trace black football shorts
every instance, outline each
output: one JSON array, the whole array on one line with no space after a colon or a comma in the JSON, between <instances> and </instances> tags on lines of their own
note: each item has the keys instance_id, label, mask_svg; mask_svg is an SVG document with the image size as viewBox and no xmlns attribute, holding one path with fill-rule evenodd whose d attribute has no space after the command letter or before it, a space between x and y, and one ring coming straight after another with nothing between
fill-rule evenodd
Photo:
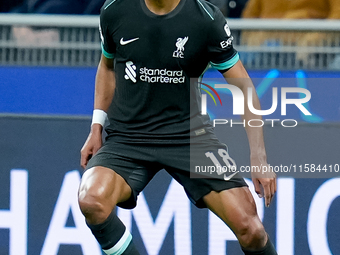
<instances>
[{"instance_id":1,"label":"black football shorts","mask_svg":"<svg viewBox=\"0 0 340 255\"><path fill-rule=\"evenodd\" d=\"M229 157L226 145L219 142L214 134L207 134L195 138L188 142L170 144L119 142L115 139L109 136L102 147L89 161L86 169L98 166L110 168L124 178L132 190L132 195L130 199L117 205L123 208L130 209L136 207L137 196L145 187L157 172L164 169L183 186L189 198L197 207L202 208L206 207L202 199L206 195L212 191L220 191L238 187L247 186L243 178L237 173L234 161Z\"/></svg>"}]
</instances>

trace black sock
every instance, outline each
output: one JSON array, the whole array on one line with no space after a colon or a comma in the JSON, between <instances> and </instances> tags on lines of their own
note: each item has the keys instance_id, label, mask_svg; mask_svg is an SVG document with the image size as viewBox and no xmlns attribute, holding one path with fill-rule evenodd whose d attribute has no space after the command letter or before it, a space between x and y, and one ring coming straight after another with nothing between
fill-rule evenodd
<instances>
[{"instance_id":1,"label":"black sock","mask_svg":"<svg viewBox=\"0 0 340 255\"><path fill-rule=\"evenodd\" d=\"M108 217L103 223L96 225L87 224L88 226L106 254L113 255L139 255L138 251L134 246L132 242L132 236L121 221L115 214L116 213L112 212Z\"/></svg>"},{"instance_id":2,"label":"black sock","mask_svg":"<svg viewBox=\"0 0 340 255\"><path fill-rule=\"evenodd\" d=\"M266 244L261 250L253 251L246 250L246 249L242 247L242 249L245 255L277 255L277 253L273 245L268 236L268 239Z\"/></svg>"}]
</instances>

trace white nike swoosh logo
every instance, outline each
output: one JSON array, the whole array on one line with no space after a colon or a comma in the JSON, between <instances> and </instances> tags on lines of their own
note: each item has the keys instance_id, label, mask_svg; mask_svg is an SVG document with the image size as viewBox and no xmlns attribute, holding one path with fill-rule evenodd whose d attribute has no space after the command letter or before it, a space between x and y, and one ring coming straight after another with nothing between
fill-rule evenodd
<instances>
[{"instance_id":1,"label":"white nike swoosh logo","mask_svg":"<svg viewBox=\"0 0 340 255\"><path fill-rule=\"evenodd\" d=\"M228 176L225 175L227 174L224 174L224 180L227 181L228 181L238 173L238 171Z\"/></svg>"},{"instance_id":2,"label":"white nike swoosh logo","mask_svg":"<svg viewBox=\"0 0 340 255\"><path fill-rule=\"evenodd\" d=\"M123 40L123 36L120 40L120 44L122 45L126 45L139 39L139 36L138 38L134 38L126 41Z\"/></svg>"}]
</instances>

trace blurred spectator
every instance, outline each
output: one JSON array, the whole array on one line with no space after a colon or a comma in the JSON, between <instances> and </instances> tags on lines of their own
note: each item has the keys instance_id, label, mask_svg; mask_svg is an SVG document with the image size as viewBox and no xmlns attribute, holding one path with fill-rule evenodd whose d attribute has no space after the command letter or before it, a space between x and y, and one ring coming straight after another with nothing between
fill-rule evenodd
<instances>
[{"instance_id":1,"label":"blurred spectator","mask_svg":"<svg viewBox=\"0 0 340 255\"><path fill-rule=\"evenodd\" d=\"M17 46L22 47L28 47L32 46L47 47L52 46L59 42L60 40L60 35L58 30L56 29L49 28L39 29L32 29L31 27L21 26L23 27L17 26L13 26L12 29L12 34Z\"/></svg>"},{"instance_id":2,"label":"blurred spectator","mask_svg":"<svg viewBox=\"0 0 340 255\"><path fill-rule=\"evenodd\" d=\"M263 18L286 19L340 19L340 0L315 0L311 1L307 0L279 0L275 1L271 0L249 0L242 14L242 18ZM256 45L260 45L269 40L278 40L282 43L287 44L297 44L305 46L308 45L317 45L321 43L322 34L318 32L312 33L297 33L294 35L281 32L277 33L273 32L257 33L259 32L251 32L250 34L245 33L243 37L243 42L247 44Z\"/></svg>"},{"instance_id":3,"label":"blurred spectator","mask_svg":"<svg viewBox=\"0 0 340 255\"><path fill-rule=\"evenodd\" d=\"M100 9L106 0L25 0L22 5L16 8L12 9L12 12L24 13L45 14L86 14L84 15L98 14L100 13ZM60 35L58 29L49 28L37 29L33 29L30 27L18 27L14 26L12 29L13 37L17 44L22 47L27 46L37 45L43 47L48 47L54 45L60 41Z\"/></svg>"},{"instance_id":4,"label":"blurred spectator","mask_svg":"<svg viewBox=\"0 0 340 255\"><path fill-rule=\"evenodd\" d=\"M249 0L242 14L242 18L284 19L340 19L340 0L275 0ZM281 31L277 32L273 31L244 31L242 35L242 44L259 46L260 45L274 46L285 45L308 46L334 45L334 43L339 34L327 32L287 32ZM302 53L296 53L296 59L303 61L308 61L308 54Z\"/></svg>"},{"instance_id":5,"label":"blurred spectator","mask_svg":"<svg viewBox=\"0 0 340 255\"><path fill-rule=\"evenodd\" d=\"M0 12L8 12L14 8L19 6L23 4L24 0L0 0Z\"/></svg>"},{"instance_id":6,"label":"blurred spectator","mask_svg":"<svg viewBox=\"0 0 340 255\"><path fill-rule=\"evenodd\" d=\"M288 0L249 0L243 12L242 17L245 18L274 18L297 19L338 19L340 16L340 0L296 0L292 1Z\"/></svg>"},{"instance_id":7,"label":"blurred spectator","mask_svg":"<svg viewBox=\"0 0 340 255\"><path fill-rule=\"evenodd\" d=\"M106 0L26 0L28 5L28 13L40 13L61 14L99 14L101 8L105 1Z\"/></svg>"},{"instance_id":8,"label":"blurred spectator","mask_svg":"<svg viewBox=\"0 0 340 255\"><path fill-rule=\"evenodd\" d=\"M240 18L243 10L245 6L248 1L249 0L228 0L228 5L227 10L226 17L231 18Z\"/></svg>"},{"instance_id":9,"label":"blurred spectator","mask_svg":"<svg viewBox=\"0 0 340 255\"><path fill-rule=\"evenodd\" d=\"M244 7L248 0L208 0L206 1L210 2L218 7L224 15L225 16L231 18L240 18L242 11Z\"/></svg>"},{"instance_id":10,"label":"blurred spectator","mask_svg":"<svg viewBox=\"0 0 340 255\"><path fill-rule=\"evenodd\" d=\"M16 8L12 9L12 12L26 13L49 14L99 14L101 6L104 4L105 0L25 0L22 5Z\"/></svg>"},{"instance_id":11,"label":"blurred spectator","mask_svg":"<svg viewBox=\"0 0 340 255\"><path fill-rule=\"evenodd\" d=\"M271 0L249 0L246 5L244 9L242 14L242 18L283 18L288 8L288 1L286 0L279 0L275 1Z\"/></svg>"}]
</instances>

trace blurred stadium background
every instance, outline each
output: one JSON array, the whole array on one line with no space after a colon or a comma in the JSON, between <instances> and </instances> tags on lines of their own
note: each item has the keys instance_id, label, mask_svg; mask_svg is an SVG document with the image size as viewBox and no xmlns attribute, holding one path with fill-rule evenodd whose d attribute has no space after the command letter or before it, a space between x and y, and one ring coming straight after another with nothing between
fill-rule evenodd
<instances>
[{"instance_id":1,"label":"blurred stadium background","mask_svg":"<svg viewBox=\"0 0 340 255\"><path fill-rule=\"evenodd\" d=\"M0 17L0 231L0 255L8 255L100 255L100 250L86 226L77 205L76 194L81 174L79 163L79 151L89 132L92 110L94 78L101 51L98 29L99 17L95 15L53 15L2 13ZM299 124L296 128L265 127L265 132L269 162L273 165L306 164L327 165L328 172L332 166L334 173L339 165L340 119L339 88L340 68L340 20L235 19L231 18L228 22L234 37L234 44L252 78L262 81L270 79L266 90L271 86L284 86L308 88L313 96L308 106L315 118L305 118L293 110L285 118L298 120ZM137 208L132 211L118 209L117 213L132 232L136 243L142 254L212 255L242 254L232 232L215 216L205 210L198 210L190 204L182 189L165 174L160 173L141 195ZM279 178L277 195L270 208L264 209L263 201L255 197L259 213L280 255L323 255L340 254L340 217L340 178ZM249 164L249 156L244 131L240 128L218 127L216 132L233 150L232 155L240 165ZM262 90L261 100L265 106L272 99ZM208 69L206 79L220 77L217 72Z\"/></svg>"}]
</instances>

